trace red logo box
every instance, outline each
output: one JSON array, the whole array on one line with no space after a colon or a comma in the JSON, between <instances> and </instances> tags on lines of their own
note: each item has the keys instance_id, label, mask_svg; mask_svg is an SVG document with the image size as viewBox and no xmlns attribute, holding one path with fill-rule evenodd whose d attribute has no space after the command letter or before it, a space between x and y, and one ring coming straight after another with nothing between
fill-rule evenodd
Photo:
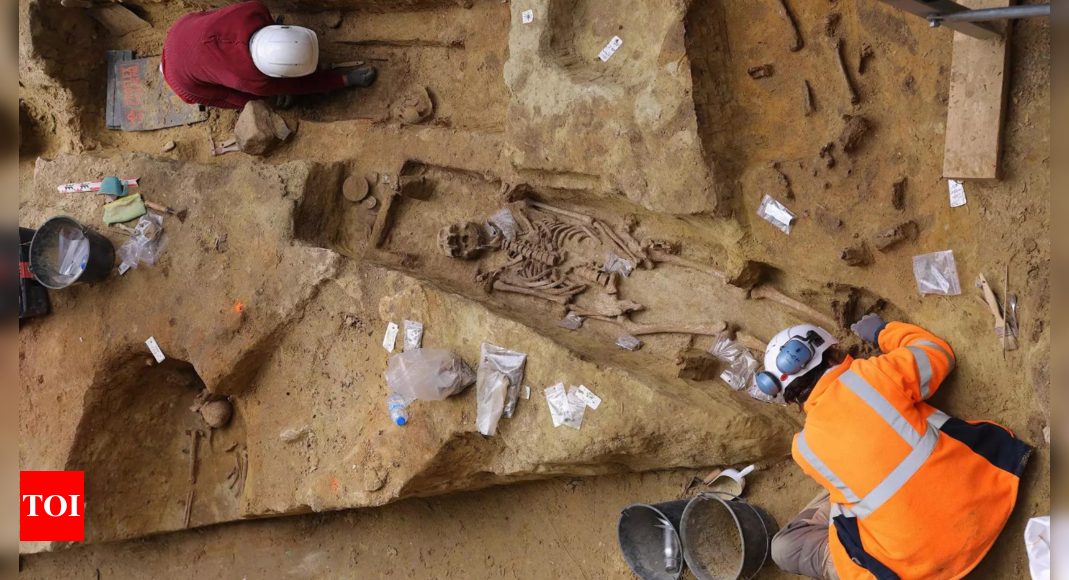
<instances>
[{"instance_id":1,"label":"red logo box","mask_svg":"<svg viewBox=\"0 0 1069 580\"><path fill-rule=\"evenodd\" d=\"M84 541L84 472L34 471L20 471L20 541Z\"/></svg>"}]
</instances>

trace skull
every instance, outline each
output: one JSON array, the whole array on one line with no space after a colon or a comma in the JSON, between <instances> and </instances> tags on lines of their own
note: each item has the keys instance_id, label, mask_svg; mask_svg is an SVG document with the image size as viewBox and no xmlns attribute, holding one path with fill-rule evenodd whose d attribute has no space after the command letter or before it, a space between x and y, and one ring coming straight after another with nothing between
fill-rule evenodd
<instances>
[{"instance_id":1,"label":"skull","mask_svg":"<svg viewBox=\"0 0 1069 580\"><path fill-rule=\"evenodd\" d=\"M463 222L444 227L438 232L437 243L440 251L448 257L469 260L478 258L482 251L486 246L486 234L484 230L479 224L472 222Z\"/></svg>"}]
</instances>

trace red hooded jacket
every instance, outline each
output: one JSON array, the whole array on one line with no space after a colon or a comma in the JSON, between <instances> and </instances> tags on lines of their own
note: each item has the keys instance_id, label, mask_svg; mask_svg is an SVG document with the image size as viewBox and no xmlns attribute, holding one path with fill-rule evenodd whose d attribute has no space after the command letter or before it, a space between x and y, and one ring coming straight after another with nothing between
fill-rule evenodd
<instances>
[{"instance_id":1,"label":"red hooded jacket","mask_svg":"<svg viewBox=\"0 0 1069 580\"><path fill-rule=\"evenodd\" d=\"M250 101L273 95L319 93L345 87L344 76L340 73L320 71L304 77L290 78L273 78L262 73L253 62L248 42L255 32L274 23L268 8L256 0L237 4L215 11L190 14L179 19L168 32L162 58L164 76L168 84L184 102L220 108L241 109Z\"/></svg>"}]
</instances>

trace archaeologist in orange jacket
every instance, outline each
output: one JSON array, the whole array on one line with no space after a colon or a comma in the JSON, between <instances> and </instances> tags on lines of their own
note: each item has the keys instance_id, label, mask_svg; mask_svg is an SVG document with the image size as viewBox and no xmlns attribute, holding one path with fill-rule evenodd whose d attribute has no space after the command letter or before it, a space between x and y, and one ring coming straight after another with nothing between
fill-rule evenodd
<instances>
[{"instance_id":1,"label":"archaeologist in orange jacket","mask_svg":"<svg viewBox=\"0 0 1069 580\"><path fill-rule=\"evenodd\" d=\"M235 4L219 10L186 15L179 19L167 33L161 65L165 81L184 102L220 108L241 109L250 101L268 97L320 93L348 87L369 87L375 82L377 72L372 66L362 66L345 74L319 70L319 43L316 33L304 27L276 25L268 9L257 0Z\"/></svg>"},{"instance_id":2,"label":"archaeologist in orange jacket","mask_svg":"<svg viewBox=\"0 0 1069 580\"><path fill-rule=\"evenodd\" d=\"M958 580L974 569L995 542L1014 508L1021 474L1033 449L1004 428L990 422L967 422L949 416L924 402L938 390L957 363L949 344L919 327L899 322L886 323L876 315L868 315L851 327L855 334L879 346L883 354L863 361L835 354L836 339L824 329L810 325L795 326L778 334L769 345L757 385L767 394L782 394L788 402L802 405L807 416L804 430L795 437L792 455L802 470L823 487L825 491L775 536L772 543L772 559L785 571L823 580Z\"/></svg>"}]
</instances>

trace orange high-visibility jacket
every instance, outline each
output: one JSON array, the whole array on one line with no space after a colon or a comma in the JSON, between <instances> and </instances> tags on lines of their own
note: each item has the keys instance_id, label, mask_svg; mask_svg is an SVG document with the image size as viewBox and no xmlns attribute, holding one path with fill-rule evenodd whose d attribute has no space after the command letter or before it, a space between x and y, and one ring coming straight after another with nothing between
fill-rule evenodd
<instances>
[{"instance_id":1,"label":"orange high-visibility jacket","mask_svg":"<svg viewBox=\"0 0 1069 580\"><path fill-rule=\"evenodd\" d=\"M820 379L804 407L807 414L805 429L794 438L793 457L803 470L831 493L830 552L841 580L957 580L970 572L986 554L1004 527L1015 505L1020 477L1032 449L1007 430L989 422L970 423L952 418L925 403L955 367L955 355L947 343L918 327L893 321L879 333L878 340L883 355L865 360L848 359Z\"/></svg>"}]
</instances>

